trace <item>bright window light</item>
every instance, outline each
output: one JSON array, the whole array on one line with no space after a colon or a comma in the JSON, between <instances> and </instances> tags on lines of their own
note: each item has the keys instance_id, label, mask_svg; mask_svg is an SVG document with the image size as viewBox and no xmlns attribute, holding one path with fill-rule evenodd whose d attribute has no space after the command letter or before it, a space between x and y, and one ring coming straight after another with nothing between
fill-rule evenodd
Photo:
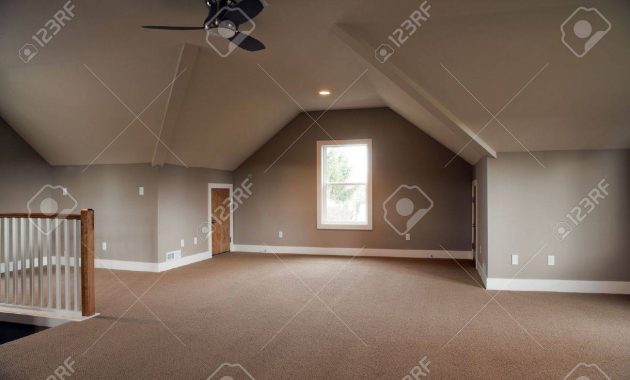
<instances>
[{"instance_id":1,"label":"bright window light","mask_svg":"<svg viewBox=\"0 0 630 380\"><path fill-rule=\"evenodd\" d=\"M372 229L371 188L371 140L346 140L344 141L318 141L318 229Z\"/></svg>"}]
</instances>

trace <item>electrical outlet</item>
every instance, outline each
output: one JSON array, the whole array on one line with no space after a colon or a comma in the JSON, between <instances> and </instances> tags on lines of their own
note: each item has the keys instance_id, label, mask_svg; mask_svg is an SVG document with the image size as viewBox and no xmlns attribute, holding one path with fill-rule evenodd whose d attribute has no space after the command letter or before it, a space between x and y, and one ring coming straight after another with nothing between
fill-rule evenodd
<instances>
[{"instance_id":1,"label":"electrical outlet","mask_svg":"<svg viewBox=\"0 0 630 380\"><path fill-rule=\"evenodd\" d=\"M550 266L554 266L555 264L555 256L553 255L548 255L547 265L548 264Z\"/></svg>"},{"instance_id":2,"label":"electrical outlet","mask_svg":"<svg viewBox=\"0 0 630 380\"><path fill-rule=\"evenodd\" d=\"M185 245L185 241L186 240L182 239L181 240L180 246L183 248Z\"/></svg>"},{"instance_id":3,"label":"electrical outlet","mask_svg":"<svg viewBox=\"0 0 630 380\"><path fill-rule=\"evenodd\" d=\"M281 238L283 238L283 231L279 231L278 233L278 237Z\"/></svg>"},{"instance_id":4,"label":"electrical outlet","mask_svg":"<svg viewBox=\"0 0 630 380\"><path fill-rule=\"evenodd\" d=\"M143 196L144 194L144 188L145 187L142 186L138 187L138 190L139 196Z\"/></svg>"},{"instance_id":5,"label":"electrical outlet","mask_svg":"<svg viewBox=\"0 0 630 380\"><path fill-rule=\"evenodd\" d=\"M65 197L66 196L68 195L68 191L66 187L63 187L62 189L62 193Z\"/></svg>"},{"instance_id":6,"label":"electrical outlet","mask_svg":"<svg viewBox=\"0 0 630 380\"><path fill-rule=\"evenodd\" d=\"M406 240L409 241L410 241L411 237L410 238L410 234L406 234L405 237Z\"/></svg>"},{"instance_id":7,"label":"electrical outlet","mask_svg":"<svg viewBox=\"0 0 630 380\"><path fill-rule=\"evenodd\" d=\"M519 255L513 254L511 257L512 266L513 265L518 265L519 261Z\"/></svg>"},{"instance_id":8,"label":"electrical outlet","mask_svg":"<svg viewBox=\"0 0 630 380\"><path fill-rule=\"evenodd\" d=\"M101 247L102 245L102 251L106 251L107 249L107 242L105 241L103 241Z\"/></svg>"},{"instance_id":9,"label":"electrical outlet","mask_svg":"<svg viewBox=\"0 0 630 380\"><path fill-rule=\"evenodd\" d=\"M197 237L194 237L193 242L194 240L194 245L197 245L198 244L198 240Z\"/></svg>"}]
</instances>

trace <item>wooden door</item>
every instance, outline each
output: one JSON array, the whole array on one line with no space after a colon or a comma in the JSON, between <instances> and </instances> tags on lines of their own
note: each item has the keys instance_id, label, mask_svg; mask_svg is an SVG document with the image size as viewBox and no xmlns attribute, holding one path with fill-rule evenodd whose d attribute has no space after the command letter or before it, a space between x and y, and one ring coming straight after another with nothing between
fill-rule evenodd
<instances>
[{"instance_id":1,"label":"wooden door","mask_svg":"<svg viewBox=\"0 0 630 380\"><path fill-rule=\"evenodd\" d=\"M211 231L212 237L212 254L215 255L229 251L231 238L230 233L230 225L231 221L230 208L230 190L221 188L211 188L212 215L211 219L212 227Z\"/></svg>"}]
</instances>

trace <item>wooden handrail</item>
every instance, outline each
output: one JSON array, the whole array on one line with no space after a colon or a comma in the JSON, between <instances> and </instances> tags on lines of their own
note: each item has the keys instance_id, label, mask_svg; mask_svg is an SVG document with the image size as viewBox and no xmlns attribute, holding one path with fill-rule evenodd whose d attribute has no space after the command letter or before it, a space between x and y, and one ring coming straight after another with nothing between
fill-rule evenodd
<instances>
[{"instance_id":1,"label":"wooden handrail","mask_svg":"<svg viewBox=\"0 0 630 380\"><path fill-rule=\"evenodd\" d=\"M39 213L0 213L0 218L20 218L43 219L58 219L77 220L81 220L81 214L66 214L68 215L60 214L56 214L52 215Z\"/></svg>"},{"instance_id":2,"label":"wooden handrail","mask_svg":"<svg viewBox=\"0 0 630 380\"><path fill-rule=\"evenodd\" d=\"M91 316L95 314L95 297L94 274L94 210L90 209L82 209L80 217L81 223L81 294L82 316Z\"/></svg>"}]
</instances>

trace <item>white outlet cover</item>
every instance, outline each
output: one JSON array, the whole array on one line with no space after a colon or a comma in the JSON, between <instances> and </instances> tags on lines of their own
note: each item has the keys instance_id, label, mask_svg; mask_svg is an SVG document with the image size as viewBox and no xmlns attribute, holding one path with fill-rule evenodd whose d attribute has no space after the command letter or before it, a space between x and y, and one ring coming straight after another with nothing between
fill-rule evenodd
<instances>
[{"instance_id":1,"label":"white outlet cover","mask_svg":"<svg viewBox=\"0 0 630 380\"><path fill-rule=\"evenodd\" d=\"M194 239L194 245L197 245L198 241L197 237L194 237L193 241Z\"/></svg>"},{"instance_id":2,"label":"white outlet cover","mask_svg":"<svg viewBox=\"0 0 630 380\"><path fill-rule=\"evenodd\" d=\"M144 194L144 187L140 186L139 188L138 186L138 191L140 196L143 196Z\"/></svg>"},{"instance_id":3,"label":"white outlet cover","mask_svg":"<svg viewBox=\"0 0 630 380\"><path fill-rule=\"evenodd\" d=\"M181 245L180 243L181 247L183 247L185 246L185 240L183 239L181 239Z\"/></svg>"},{"instance_id":4,"label":"white outlet cover","mask_svg":"<svg viewBox=\"0 0 630 380\"><path fill-rule=\"evenodd\" d=\"M548 259L547 262L549 266L554 266L555 264L555 256L553 255L548 255Z\"/></svg>"},{"instance_id":5,"label":"white outlet cover","mask_svg":"<svg viewBox=\"0 0 630 380\"><path fill-rule=\"evenodd\" d=\"M63 187L62 193L64 196L68 195L68 191L67 188Z\"/></svg>"},{"instance_id":6,"label":"white outlet cover","mask_svg":"<svg viewBox=\"0 0 630 380\"><path fill-rule=\"evenodd\" d=\"M102 250L105 251L107 250L107 242L103 241L102 244Z\"/></svg>"},{"instance_id":7,"label":"white outlet cover","mask_svg":"<svg viewBox=\"0 0 630 380\"><path fill-rule=\"evenodd\" d=\"M281 238L283 238L283 231L279 231L278 233L278 237Z\"/></svg>"},{"instance_id":8,"label":"white outlet cover","mask_svg":"<svg viewBox=\"0 0 630 380\"><path fill-rule=\"evenodd\" d=\"M409 241L411 239L410 234L406 234L405 237L406 240Z\"/></svg>"},{"instance_id":9,"label":"white outlet cover","mask_svg":"<svg viewBox=\"0 0 630 380\"><path fill-rule=\"evenodd\" d=\"M518 265L519 261L519 255L517 255L513 254L512 256L511 254L511 259L512 265Z\"/></svg>"}]
</instances>

